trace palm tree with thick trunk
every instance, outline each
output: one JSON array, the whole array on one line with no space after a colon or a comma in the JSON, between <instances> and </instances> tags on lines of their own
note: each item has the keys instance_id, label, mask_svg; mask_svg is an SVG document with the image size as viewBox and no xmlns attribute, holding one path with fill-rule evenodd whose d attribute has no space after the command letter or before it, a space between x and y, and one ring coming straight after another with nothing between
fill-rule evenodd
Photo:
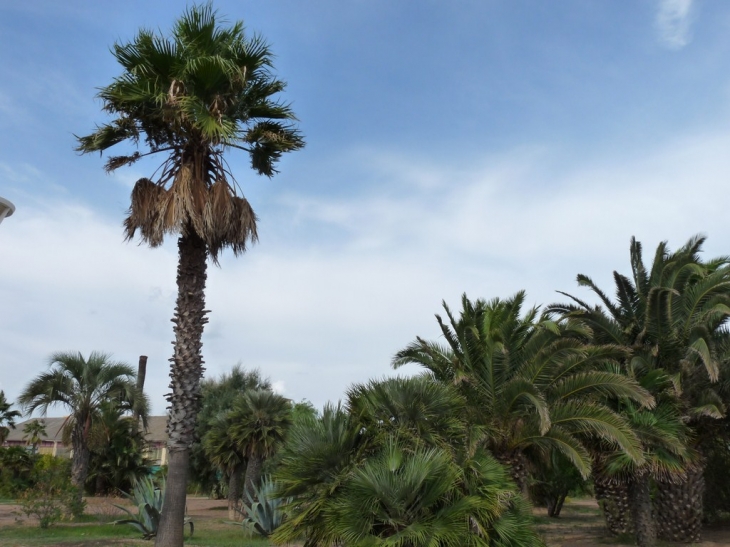
<instances>
[{"instance_id":1,"label":"palm tree with thick trunk","mask_svg":"<svg viewBox=\"0 0 730 547\"><path fill-rule=\"evenodd\" d=\"M718 382L723 352L718 342L724 335L726 322L730 314L730 267L726 257L704 262L699 257L705 238L693 237L676 252L670 252L666 242L659 243L649 269L644 263L641 244L632 238L630 250L632 273L631 278L614 271L617 300L612 300L586 275L578 275L578 284L589 288L602 302L595 306L564 292L574 303L551 306L551 310L579 319L592 328L594 343L622 345L627 353L622 363L623 374L644 384L659 400L667 399L675 414L674 421L688 426L691 434L683 437L689 445L684 448L689 459L676 474L658 473L654 477L657 481L656 508L659 536L676 541L699 541L702 511L702 461L701 452L702 428L725 414L724 395ZM643 469L637 469L635 479L630 477L629 482L647 482L653 477ZM625 506L623 502L606 499L606 506ZM674 444L667 435L662 442L665 447ZM683 487L692 492L688 497L681 494ZM638 488L645 495L647 487ZM655 439L653 432L645 438ZM621 413L628 407L616 408ZM650 505L641 501L641 508Z\"/></svg>"},{"instance_id":2,"label":"palm tree with thick trunk","mask_svg":"<svg viewBox=\"0 0 730 547\"><path fill-rule=\"evenodd\" d=\"M0 446L5 441L11 429L15 429L16 419L22 416L21 412L15 410L11 410L12 404L7 401L5 396L4 391L0 391Z\"/></svg>"},{"instance_id":3,"label":"palm tree with thick trunk","mask_svg":"<svg viewBox=\"0 0 730 547\"><path fill-rule=\"evenodd\" d=\"M301 148L304 141L292 123L294 116L290 107L274 98L286 85L272 74L272 55L267 44L259 36L247 37L241 21L227 27L221 26L211 5L190 7L174 25L169 37L143 30L129 43L115 45L112 51L124 72L99 92L106 112L115 118L79 140L79 152L100 152L126 141L146 147L144 152L110 157L105 168L110 172L150 154L163 154L166 159L152 177L138 180L132 192L130 211L124 223L127 238L132 239L137 231L152 248L161 245L166 234L178 235L178 296L173 320L175 339L171 362L168 424L169 474L157 545L182 545L188 465L200 397L200 380L203 374L202 333L207 320L204 297L208 257L216 264L224 247L239 255L257 238L256 216L232 175L223 156L230 149L248 152L254 172L271 177L276 171L275 166L283 153Z\"/></svg>"},{"instance_id":4,"label":"palm tree with thick trunk","mask_svg":"<svg viewBox=\"0 0 730 547\"><path fill-rule=\"evenodd\" d=\"M49 360L50 371L41 374L27 385L18 400L25 412L30 415L37 409L45 416L50 406L59 405L70 413L67 424L73 449L72 464L72 483L77 489L77 495L80 500L88 473L90 456L89 437L93 427L100 419L100 412L105 402L112 401L128 412L147 408L144 395L137 391L135 369L124 363L113 361L108 354L93 351L87 359L80 353L62 352L53 354Z\"/></svg>"}]
</instances>

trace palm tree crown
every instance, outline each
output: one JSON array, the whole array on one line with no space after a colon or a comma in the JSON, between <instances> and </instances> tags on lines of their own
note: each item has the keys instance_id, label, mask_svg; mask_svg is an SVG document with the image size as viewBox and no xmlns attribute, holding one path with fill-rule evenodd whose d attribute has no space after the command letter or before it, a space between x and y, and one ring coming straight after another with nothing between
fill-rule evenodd
<instances>
[{"instance_id":1,"label":"palm tree crown","mask_svg":"<svg viewBox=\"0 0 730 547\"><path fill-rule=\"evenodd\" d=\"M165 234L195 231L205 242L214 261L223 247L231 247L235 254L245 251L247 242L256 239L256 217L248 201L242 196L223 158L225 149L239 149L248 152L254 172L271 177L276 171L275 166L283 153L304 147L303 138L291 123L295 118L290 106L271 97L285 89L285 83L271 74L272 55L266 42L258 36L246 37L241 21L225 29L218 25L215 11L208 5L190 9L177 21L169 39L143 29L129 44L115 44L111 51L125 72L98 93L106 111L117 118L97 128L91 135L79 138L78 150L83 153L103 151L124 141L144 142L147 152L109 157L106 166L108 172L133 163L146 155L164 153L167 157L155 180L141 178L134 188L129 214L125 222L126 236L131 239L139 228L143 239L153 247L161 244Z\"/></svg>"}]
</instances>

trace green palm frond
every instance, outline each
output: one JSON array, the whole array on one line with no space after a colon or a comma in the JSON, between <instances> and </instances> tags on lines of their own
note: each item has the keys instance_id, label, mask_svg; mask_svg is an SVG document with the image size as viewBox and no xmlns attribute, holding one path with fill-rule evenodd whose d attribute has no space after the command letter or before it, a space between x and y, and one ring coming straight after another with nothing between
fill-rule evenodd
<instances>
[{"instance_id":1,"label":"green palm frond","mask_svg":"<svg viewBox=\"0 0 730 547\"><path fill-rule=\"evenodd\" d=\"M206 243L212 259L217 262L220 250L228 246L237 254L245 251L247 243L256 241L256 217L221 158L228 149L240 149L249 153L254 172L271 177L284 153L304 147L303 137L295 125L296 119L290 106L276 98L285 88L285 83L274 76L271 69L273 56L267 43L260 36L248 36L241 22L228 26L219 26L220 19L210 5L190 7L177 22L168 36L142 29L131 42L114 44L112 52L123 72L97 94L112 119L89 135L77 137L77 150L82 153L103 152L126 140L142 150L131 154L110 156L105 164L108 172L131 164L145 156L162 153L166 159L155 177L141 179L141 187L135 189L125 229L128 239L140 232L143 240L153 246L161 244L164 236L194 230ZM223 194L229 197L223 215L218 215ZM215 184L228 186L228 192L212 191ZM158 192L149 191L148 182L158 186ZM135 199L144 190L149 200ZM218 201L218 207L209 204Z\"/></svg>"}]
</instances>

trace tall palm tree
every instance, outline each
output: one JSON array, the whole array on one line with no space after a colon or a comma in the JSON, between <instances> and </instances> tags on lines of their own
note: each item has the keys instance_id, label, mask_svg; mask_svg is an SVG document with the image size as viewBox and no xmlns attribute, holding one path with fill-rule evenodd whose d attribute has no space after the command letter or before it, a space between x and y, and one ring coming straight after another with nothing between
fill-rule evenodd
<instances>
[{"instance_id":1,"label":"tall palm tree","mask_svg":"<svg viewBox=\"0 0 730 547\"><path fill-rule=\"evenodd\" d=\"M502 462L508 465L518 486L524 493L527 481L527 452L557 450L562 453L586 476L590 473L590 456L584 443L585 438L600 438L617 445L638 462L643 458L638 441L625 420L600 403L597 397L607 394L631 399L643 405L653 405L653 398L634 381L613 371L615 359L622 355L621 350L612 346L592 346L586 343L589 333L578 321L568 320L554 321L551 316L533 308L522 314L525 295L522 291L510 299L472 302L464 295L458 320L444 302L448 323L437 315L437 319L447 345L418 339L394 356L393 367L416 362L430 371L437 380L455 385L466 399L470 423L484 429L488 449Z\"/></svg>"},{"instance_id":2,"label":"tall palm tree","mask_svg":"<svg viewBox=\"0 0 730 547\"><path fill-rule=\"evenodd\" d=\"M288 429L292 422L292 408L290 400L269 390L249 390L235 402L233 408L226 418L230 422L229 434L247 461L244 483L244 489L249 499L255 499L255 492L261 480L262 467L265 460L273 455L280 446Z\"/></svg>"},{"instance_id":3,"label":"tall palm tree","mask_svg":"<svg viewBox=\"0 0 730 547\"><path fill-rule=\"evenodd\" d=\"M93 351L87 359L80 353L62 352L53 354L49 359L49 371L41 374L26 386L18 400L25 412L31 414L38 409L44 416L51 406L58 405L65 408L70 414L67 424L70 433L73 450L72 463L72 484L77 487L80 498L88 473L90 455L89 446L89 437L93 426L100 418L100 411L104 403L111 400L127 411L137 410L145 417L147 405L144 394L138 393L135 382L135 371L131 366L112 360L108 354Z\"/></svg>"},{"instance_id":4,"label":"tall palm tree","mask_svg":"<svg viewBox=\"0 0 730 547\"><path fill-rule=\"evenodd\" d=\"M698 542L701 529L701 475L702 460L700 452L702 426L724 415L723 395L718 389L722 349L718 343L730 313L730 268L727 257L704 262L700 258L704 237L693 237L676 252L670 252L665 241L658 245L649 269L644 264L641 244L633 237L630 245L631 278L615 272L616 301L612 300L586 275L578 275L578 284L589 288L601 300L601 305L593 305L564 292L574 303L550 306L551 310L582 320L592 328L595 343L612 343L626 348L627 353L622 369L627 376L638 379L642 384L659 386L663 396L669 391L676 404L676 420L689 426L694 434L687 437L696 456L686 467L685 472L658 483L659 535L673 540ZM679 503L683 486L694 493ZM641 471L635 479L647 482L650 476ZM672 383L655 381L661 377L667 377Z\"/></svg>"},{"instance_id":5,"label":"tall palm tree","mask_svg":"<svg viewBox=\"0 0 730 547\"><path fill-rule=\"evenodd\" d=\"M0 391L0 445L2 445L7 437L11 429L15 429L15 420L22 415L18 410L10 410L12 403L7 402L4 391Z\"/></svg>"},{"instance_id":6,"label":"tall palm tree","mask_svg":"<svg viewBox=\"0 0 730 547\"><path fill-rule=\"evenodd\" d=\"M246 37L241 21L227 27L219 26L215 10L210 5L190 7L175 24L169 37L142 29L131 43L114 45L113 52L124 73L98 92L106 112L116 118L79 140L78 150L83 153L104 151L120 142L144 143L146 152L110 157L106 165L108 172L135 162L145 155L162 153L166 159L153 177L140 179L133 188L130 210L124 224L128 240L139 230L143 241L156 248L167 234L178 234L178 295L174 318L175 343L171 366L171 388L168 430L169 470L164 509L156 544L181 545L189 452L193 439L203 368L201 336L207 320L204 299L207 257L217 263L222 250L228 246L238 256L257 238L256 215L229 170L222 154L231 148L249 153L253 171L271 177L276 171L275 166L283 153L303 148L303 139L291 122L295 119L290 107L274 98L286 85L271 73L272 55L267 44L259 36Z\"/></svg>"},{"instance_id":7,"label":"tall palm tree","mask_svg":"<svg viewBox=\"0 0 730 547\"><path fill-rule=\"evenodd\" d=\"M27 441L28 445L30 445L34 454L36 453L39 445L47 434L45 421L41 419L38 419L27 422L23 429L23 439Z\"/></svg>"}]
</instances>

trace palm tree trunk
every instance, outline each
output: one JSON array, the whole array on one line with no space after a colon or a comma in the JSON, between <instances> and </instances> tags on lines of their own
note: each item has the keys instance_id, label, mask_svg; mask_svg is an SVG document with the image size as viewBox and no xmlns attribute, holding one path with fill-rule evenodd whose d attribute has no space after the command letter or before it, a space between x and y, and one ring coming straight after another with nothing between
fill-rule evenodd
<instances>
[{"instance_id":1,"label":"palm tree trunk","mask_svg":"<svg viewBox=\"0 0 730 547\"><path fill-rule=\"evenodd\" d=\"M608 476L601 462L594 462L592 474L593 478L595 496L603 514L608 532L613 536L633 533L633 523L631 518L628 483L624 477L618 476Z\"/></svg>"},{"instance_id":2,"label":"palm tree trunk","mask_svg":"<svg viewBox=\"0 0 730 547\"><path fill-rule=\"evenodd\" d=\"M179 259L177 274L178 296L173 322L175 335L174 354L171 359L170 384L172 392L166 396L170 403L167 424L169 461L166 489L158 532L155 543L155 547L182 547L189 457L190 449L194 440L194 432L200 399L200 381L203 372L201 351L203 329L206 322L205 291L207 260L207 249L205 243L194 231L191 226L187 226L178 241Z\"/></svg>"},{"instance_id":3,"label":"palm tree trunk","mask_svg":"<svg viewBox=\"0 0 730 547\"><path fill-rule=\"evenodd\" d=\"M71 434L73 451L71 471L71 481L76 490L74 494L76 501L80 504L82 500L85 484L88 474L90 458L90 452L83 434L83 424L76 423Z\"/></svg>"},{"instance_id":4,"label":"palm tree trunk","mask_svg":"<svg viewBox=\"0 0 730 547\"><path fill-rule=\"evenodd\" d=\"M629 492L631 504L631 511L635 527L635 536L638 547L653 547L656 543L656 527L652 508L651 489L651 478L648 472L643 472L636 475L629 485Z\"/></svg>"},{"instance_id":5,"label":"palm tree trunk","mask_svg":"<svg viewBox=\"0 0 730 547\"><path fill-rule=\"evenodd\" d=\"M259 455L251 455L248 460L248 464L246 468L244 486L247 497L247 501L250 499L256 501L257 497L254 490L260 485L263 460Z\"/></svg>"},{"instance_id":6,"label":"palm tree trunk","mask_svg":"<svg viewBox=\"0 0 730 547\"><path fill-rule=\"evenodd\" d=\"M231 473L229 480L228 493L228 520L237 521L241 520L242 483L243 475L243 464L239 464L234 467Z\"/></svg>"},{"instance_id":7,"label":"palm tree trunk","mask_svg":"<svg viewBox=\"0 0 730 547\"><path fill-rule=\"evenodd\" d=\"M684 479L675 482L663 481L658 483L656 500L657 514L657 521L660 539L674 542L691 543L700 543L702 534L703 502L705 486L703 464L697 464L688 469Z\"/></svg>"},{"instance_id":8,"label":"palm tree trunk","mask_svg":"<svg viewBox=\"0 0 730 547\"><path fill-rule=\"evenodd\" d=\"M495 456L498 461L507 467L511 477L515 483L520 493L527 499L529 498L528 489L529 474L527 457L520 450L515 450L507 452L502 452Z\"/></svg>"}]
</instances>

